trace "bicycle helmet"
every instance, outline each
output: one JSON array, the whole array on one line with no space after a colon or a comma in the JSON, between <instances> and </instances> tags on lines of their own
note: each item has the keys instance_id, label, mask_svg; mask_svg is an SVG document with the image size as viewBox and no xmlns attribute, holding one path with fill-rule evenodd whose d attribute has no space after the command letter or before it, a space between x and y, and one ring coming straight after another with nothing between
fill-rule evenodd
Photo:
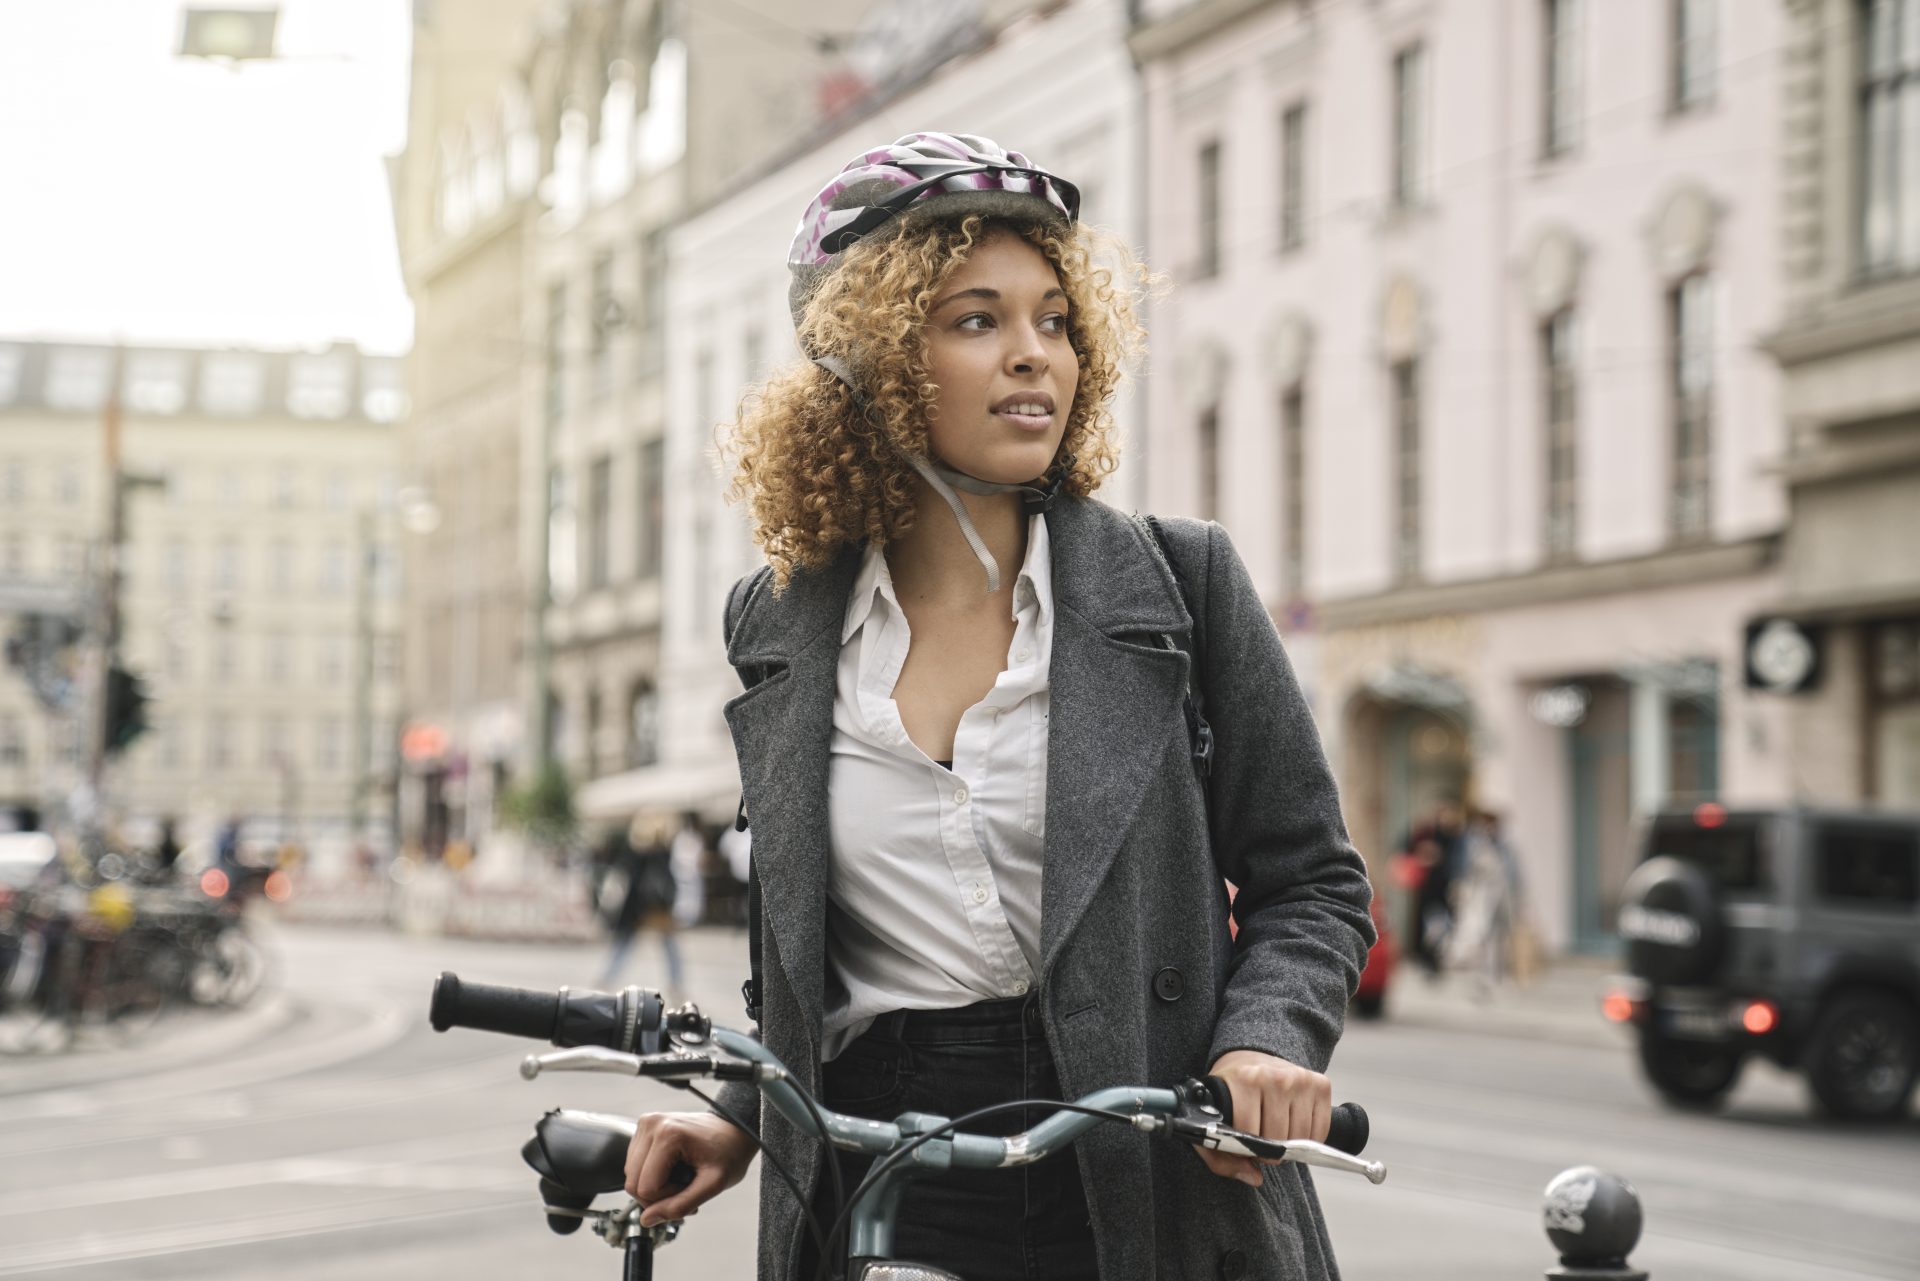
<instances>
[{"instance_id":1,"label":"bicycle helmet","mask_svg":"<svg viewBox=\"0 0 1920 1281\"><path fill-rule=\"evenodd\" d=\"M839 265L846 250L859 241L898 234L919 213L961 218L972 214L1068 227L1078 219L1080 196L1076 185L1033 166L1027 158L978 135L917 132L855 157L816 195L801 218L788 256L790 313L797 330L814 289ZM978 494L1020 493L1027 513L1047 511L1059 492L1060 480L1047 487L986 481L903 449L907 461L948 504L987 575L989 593L1000 590L999 567L972 524L954 486ZM865 402L847 364L836 356L807 352L810 359L846 384L859 404Z\"/></svg>"}]
</instances>

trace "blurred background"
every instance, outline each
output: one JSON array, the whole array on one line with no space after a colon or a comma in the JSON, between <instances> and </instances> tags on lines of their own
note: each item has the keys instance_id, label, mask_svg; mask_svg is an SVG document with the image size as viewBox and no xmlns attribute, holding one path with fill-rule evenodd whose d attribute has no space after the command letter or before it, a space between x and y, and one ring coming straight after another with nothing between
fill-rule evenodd
<instances>
[{"instance_id":1,"label":"blurred background","mask_svg":"<svg viewBox=\"0 0 1920 1281\"><path fill-rule=\"evenodd\" d=\"M411 1274L455 1259L473 1276L596 1263L588 1245L546 1241L513 1150L534 1112L505 1047L424 1035L425 978L452 962L527 983L647 982L737 1019L747 841L722 703L737 686L719 638L725 589L758 560L713 449L743 394L793 358L784 255L797 216L827 177L864 148L924 128L985 134L1080 184L1086 217L1131 242L1170 285L1149 306L1150 354L1120 409L1124 462L1101 496L1119 508L1219 520L1244 556L1308 693L1391 936L1368 966L1352 1091L1423 1143L1426 1202L1327 1191L1350 1274L1521 1275L1552 1260L1527 1221L1546 1175L1609 1142L1634 1155L1723 1146L1658 1168L1680 1226L1648 1247L1693 1276L1920 1276L1920 1209L1780 1184L1804 1159L1856 1192L1920 1153L1907 1107L1920 1033L1920 780L1920 0L248 0L70 0L0 8L0 798L0 1149L0 1220L34 1226L8 1276L43 1268L103 1275ZM1809 1121L1801 1083L1841 994L1828 973L1774 990L1806 955L1876 936L1882 1086L1900 1085L1891 1128L1827 1130ZM1674 978L1641 953L1676 941L1635 867L1678 850L1708 869L1709 919L1747 972ZM1771 1003L1764 1037L1675 1067L1647 1048L1671 986ZM347 1127L502 1135L489 1146L310 1163ZM1513 1098L1533 1099L1540 1141L1457 1180L1452 1162ZM142 1129L128 1072L175 1069L183 1114ZM704 1220L708 1267L746 1267L753 1207L743 1191L731 1235ZM93 1207L137 1203L161 1222L74 1243ZM89 1181L122 1134L152 1185ZM183 1207L213 1193L266 1226L235 1233ZM261 1189L327 1186L309 1223ZM299 1094L298 1108L217 1103L254 1089ZM507 1204L527 1212L486 1232L459 1216ZM1816 944L1784 937L1826 908L1840 911ZM1726 1104L1722 1118L1664 1113L1657 1101ZM210 1062L251 1084L208 1087Z\"/></svg>"}]
</instances>

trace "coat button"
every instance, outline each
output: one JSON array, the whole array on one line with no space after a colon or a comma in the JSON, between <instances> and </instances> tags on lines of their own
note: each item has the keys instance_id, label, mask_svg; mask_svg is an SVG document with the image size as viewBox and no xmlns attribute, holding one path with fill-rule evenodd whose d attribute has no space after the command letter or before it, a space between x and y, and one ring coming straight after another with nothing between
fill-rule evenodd
<instances>
[{"instance_id":1,"label":"coat button","mask_svg":"<svg viewBox=\"0 0 1920 1281\"><path fill-rule=\"evenodd\" d=\"M1182 998L1185 989L1184 978L1178 969L1168 966L1157 973L1153 981L1154 992L1159 999L1169 1003L1176 1002Z\"/></svg>"},{"instance_id":2,"label":"coat button","mask_svg":"<svg viewBox=\"0 0 1920 1281\"><path fill-rule=\"evenodd\" d=\"M1222 1281L1239 1281L1247 1275L1247 1261L1245 1253L1238 1248L1226 1250L1221 1256L1218 1270Z\"/></svg>"}]
</instances>

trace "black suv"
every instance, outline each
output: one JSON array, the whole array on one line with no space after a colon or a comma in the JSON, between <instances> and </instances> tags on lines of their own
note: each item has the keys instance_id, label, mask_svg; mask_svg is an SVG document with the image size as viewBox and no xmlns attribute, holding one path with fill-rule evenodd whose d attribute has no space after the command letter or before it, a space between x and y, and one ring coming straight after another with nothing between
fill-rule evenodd
<instances>
[{"instance_id":1,"label":"black suv","mask_svg":"<svg viewBox=\"0 0 1920 1281\"><path fill-rule=\"evenodd\" d=\"M1648 826L1643 860L1626 883L1618 922L1630 976L1607 997L1607 1014L1637 1029L1641 1062L1651 1083L1672 1103L1695 1108L1716 1105L1733 1086L1748 1055L1761 1054L1805 1075L1816 1102L1835 1117L1889 1119L1906 1112L1920 1064L1920 817L1807 809L1731 811L1710 803L1690 811L1659 814Z\"/></svg>"}]
</instances>

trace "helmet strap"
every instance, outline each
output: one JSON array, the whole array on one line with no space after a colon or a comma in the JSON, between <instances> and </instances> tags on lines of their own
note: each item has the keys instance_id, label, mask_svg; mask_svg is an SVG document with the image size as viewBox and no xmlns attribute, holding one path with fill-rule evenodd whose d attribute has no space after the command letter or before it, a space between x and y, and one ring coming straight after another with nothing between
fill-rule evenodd
<instances>
[{"instance_id":1,"label":"helmet strap","mask_svg":"<svg viewBox=\"0 0 1920 1281\"><path fill-rule=\"evenodd\" d=\"M912 469L950 506L962 534L985 571L988 594L998 593L1002 584L999 565L976 528L955 488L980 496L1019 493L1024 517L1048 512L1060 494L1069 467L1063 467L1053 480L1044 484L994 482L978 478L906 450L895 443L895 448ZM814 356L812 361L844 383L863 413L870 404L858 389L845 362L834 355Z\"/></svg>"}]
</instances>

